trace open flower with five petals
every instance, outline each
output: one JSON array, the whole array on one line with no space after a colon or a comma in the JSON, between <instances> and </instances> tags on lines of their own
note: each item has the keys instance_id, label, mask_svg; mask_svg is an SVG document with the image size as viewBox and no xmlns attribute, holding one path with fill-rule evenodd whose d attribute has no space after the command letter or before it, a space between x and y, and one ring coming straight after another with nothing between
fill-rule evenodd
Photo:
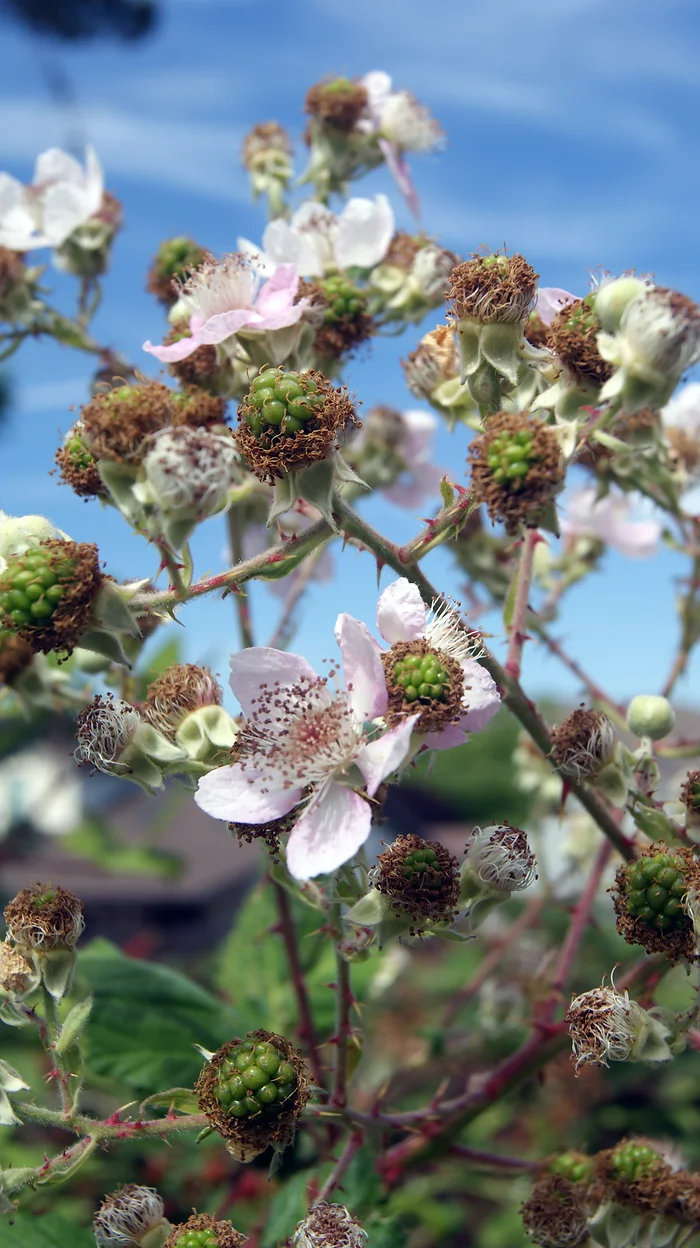
<instances>
[{"instance_id":1,"label":"open flower with five petals","mask_svg":"<svg viewBox=\"0 0 700 1248\"><path fill-rule=\"evenodd\" d=\"M295 878L305 880L334 871L355 855L369 835L373 816L370 801L381 784L405 759L418 716L412 713L387 729L370 722L386 715L388 700L381 660L377 648L364 625L354 621L339 633L347 687L335 687L334 676L320 677L302 656L263 647L252 647L231 657L231 686L247 719L238 736L231 765L211 772L200 780L196 803L214 818L248 824L267 824L295 813L286 851L288 869Z\"/></svg>"},{"instance_id":2,"label":"open flower with five petals","mask_svg":"<svg viewBox=\"0 0 700 1248\"><path fill-rule=\"evenodd\" d=\"M266 275L273 272L276 265L294 264L301 277L323 277L328 270L354 268L371 269L384 258L394 233L394 215L387 196L380 194L373 199L358 197L349 199L339 216L322 204L313 200L303 203L289 221L279 218L270 222L265 229L261 249L245 239L239 239L239 246L259 271Z\"/></svg>"},{"instance_id":3,"label":"open flower with five petals","mask_svg":"<svg viewBox=\"0 0 700 1248\"><path fill-rule=\"evenodd\" d=\"M93 149L88 146L84 168L74 157L58 148L48 149L37 158L32 186L26 186L7 173L0 173L0 246L22 252L39 247L59 247L75 231L100 210L103 200L104 186L101 166Z\"/></svg>"}]
</instances>

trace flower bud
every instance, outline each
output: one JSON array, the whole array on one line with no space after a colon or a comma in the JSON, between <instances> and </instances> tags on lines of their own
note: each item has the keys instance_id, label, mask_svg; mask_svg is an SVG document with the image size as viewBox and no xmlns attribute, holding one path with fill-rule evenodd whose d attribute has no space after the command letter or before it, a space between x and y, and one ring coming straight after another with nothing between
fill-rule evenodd
<instances>
[{"instance_id":1,"label":"flower bud","mask_svg":"<svg viewBox=\"0 0 700 1248\"><path fill-rule=\"evenodd\" d=\"M153 521L173 549L180 550L199 522L228 508L230 490L240 478L239 457L231 434L217 435L202 429L193 429L183 426L164 429L154 436L150 449L144 458L142 466L145 479L134 484L133 493L138 502L156 511Z\"/></svg>"},{"instance_id":2,"label":"flower bud","mask_svg":"<svg viewBox=\"0 0 700 1248\"><path fill-rule=\"evenodd\" d=\"M115 236L121 227L123 219L123 209L121 203L111 192L104 191L100 208L74 230L66 240L54 249L53 258L58 269L92 282L107 271L111 247Z\"/></svg>"},{"instance_id":3,"label":"flower bud","mask_svg":"<svg viewBox=\"0 0 700 1248\"><path fill-rule=\"evenodd\" d=\"M619 328L614 335L602 332L598 337L598 348L604 359L615 366L615 371L600 392L600 400L618 400L627 412L635 412L645 407L658 409L667 403L683 373L700 359L700 307L682 293L659 287L647 287L625 307Z\"/></svg>"},{"instance_id":4,"label":"flower bud","mask_svg":"<svg viewBox=\"0 0 700 1248\"><path fill-rule=\"evenodd\" d=\"M208 253L190 238L179 236L165 241L161 244L152 263L147 276L146 289L168 308L176 302L180 293L180 288L192 270L196 269L205 259Z\"/></svg>"},{"instance_id":5,"label":"flower bud","mask_svg":"<svg viewBox=\"0 0 700 1248\"><path fill-rule=\"evenodd\" d=\"M573 711L551 734L552 748L549 759L561 774L580 783L593 780L612 762L615 743L613 724L599 711L582 708Z\"/></svg>"},{"instance_id":6,"label":"flower bud","mask_svg":"<svg viewBox=\"0 0 700 1248\"><path fill-rule=\"evenodd\" d=\"M572 1044L572 1057L577 1072L586 1063L607 1066L609 1061L658 1063L669 1060L673 1055L667 1042L672 1034L662 1021L630 999L628 992L620 993L612 987L603 986L572 998L566 1017Z\"/></svg>"},{"instance_id":7,"label":"flower bud","mask_svg":"<svg viewBox=\"0 0 700 1248\"><path fill-rule=\"evenodd\" d=\"M258 374L238 409L237 443L252 472L262 481L275 486L275 497L268 523L287 510L301 497L318 509L326 520L335 528L331 505L334 477L361 483L339 456L339 440L348 424L360 425L345 389L334 388L320 372L294 373L278 368L265 368Z\"/></svg>"},{"instance_id":8,"label":"flower bud","mask_svg":"<svg viewBox=\"0 0 700 1248\"><path fill-rule=\"evenodd\" d=\"M484 888L507 894L522 891L530 886L537 878L535 857L530 848L525 832L504 821L501 825L492 825L483 829L476 827L467 846L465 862L462 867L462 897L470 893L476 897Z\"/></svg>"},{"instance_id":9,"label":"flower bud","mask_svg":"<svg viewBox=\"0 0 700 1248\"><path fill-rule=\"evenodd\" d=\"M372 881L378 892L389 899L391 912L410 920L411 934L428 924L449 922L456 916L459 899L460 881L458 860L442 845L435 841L428 842L416 835L400 835L377 860L377 864L372 873Z\"/></svg>"},{"instance_id":10,"label":"flower bud","mask_svg":"<svg viewBox=\"0 0 700 1248\"><path fill-rule=\"evenodd\" d=\"M675 714L669 702L665 697L653 695L638 695L630 702L627 712L627 723L631 732L639 738L649 738L653 741L664 739L672 730L675 723Z\"/></svg>"},{"instance_id":11,"label":"flower bud","mask_svg":"<svg viewBox=\"0 0 700 1248\"><path fill-rule=\"evenodd\" d=\"M163 787L164 770L170 772L187 758L185 751L169 741L151 725L143 721L137 710L125 701L115 699L109 694L105 697L98 694L78 716L76 722L77 747L73 755L78 765L88 765L108 774L121 776L138 784L149 794Z\"/></svg>"},{"instance_id":12,"label":"flower bud","mask_svg":"<svg viewBox=\"0 0 700 1248\"><path fill-rule=\"evenodd\" d=\"M548 426L524 413L519 414L502 411L486 418L483 433L473 439L469 447L468 459L471 469L471 487L477 501L486 505L493 522L502 521L508 534L516 534L521 528L554 527L557 522L552 517L555 496L563 486L564 470L560 448L556 436Z\"/></svg>"},{"instance_id":13,"label":"flower bud","mask_svg":"<svg viewBox=\"0 0 700 1248\"><path fill-rule=\"evenodd\" d=\"M271 1145L280 1152L292 1142L298 1119L309 1097L309 1077L303 1057L285 1038L265 1030L250 1032L243 1040L229 1041L213 1055L201 1073L196 1085L200 1110L206 1114L213 1129L225 1139L230 1152L241 1162L249 1162Z\"/></svg>"},{"instance_id":14,"label":"flower bud","mask_svg":"<svg viewBox=\"0 0 700 1248\"><path fill-rule=\"evenodd\" d=\"M162 1248L170 1229L170 1224L164 1219L164 1203L155 1189L135 1184L129 1184L108 1195L103 1201L93 1220L93 1226L97 1248Z\"/></svg>"},{"instance_id":15,"label":"flower bud","mask_svg":"<svg viewBox=\"0 0 700 1248\"><path fill-rule=\"evenodd\" d=\"M603 330L609 333L614 333L619 329L623 314L630 303L649 288L649 283L630 274L616 279L604 280L595 292L595 312Z\"/></svg>"},{"instance_id":16,"label":"flower bud","mask_svg":"<svg viewBox=\"0 0 700 1248\"><path fill-rule=\"evenodd\" d=\"M149 686L143 713L147 722L151 724L167 739L172 741L192 759L200 762L207 767L225 765L238 732L236 724L221 705L222 691L208 668L189 664L174 664L161 673Z\"/></svg>"},{"instance_id":17,"label":"flower bud","mask_svg":"<svg viewBox=\"0 0 700 1248\"><path fill-rule=\"evenodd\" d=\"M256 200L263 194L267 196L270 220L284 214L284 193L292 177L292 145L287 131L275 121L256 124L245 137L242 152L242 163L250 176L253 196Z\"/></svg>"},{"instance_id":18,"label":"flower bud","mask_svg":"<svg viewBox=\"0 0 700 1248\"><path fill-rule=\"evenodd\" d=\"M683 846L670 849L661 841L648 848L640 857L618 868L613 896L618 931L629 944L642 944L648 952L663 952L671 963L684 958L693 963L697 955L697 935L696 930L698 890L700 886L700 869L693 851Z\"/></svg>"},{"instance_id":19,"label":"flower bud","mask_svg":"<svg viewBox=\"0 0 700 1248\"><path fill-rule=\"evenodd\" d=\"M22 890L5 908L4 915L8 937L17 947L17 951L26 962L30 964L49 992L57 999L61 999L69 990L75 963L75 947L84 927L82 902L69 890L43 883Z\"/></svg>"},{"instance_id":20,"label":"flower bud","mask_svg":"<svg viewBox=\"0 0 700 1248\"><path fill-rule=\"evenodd\" d=\"M0 576L0 623L14 630L38 652L45 653L56 652L69 655L92 619L95 604L104 580L99 565L97 548L94 544L48 539L21 554L10 558Z\"/></svg>"},{"instance_id":21,"label":"flower bud","mask_svg":"<svg viewBox=\"0 0 700 1248\"><path fill-rule=\"evenodd\" d=\"M526 1232L530 1239L542 1248L577 1248L588 1240L588 1215L584 1193L579 1186L556 1174L550 1174L538 1180L528 1201L522 1206L521 1214Z\"/></svg>"},{"instance_id":22,"label":"flower bud","mask_svg":"<svg viewBox=\"0 0 700 1248\"><path fill-rule=\"evenodd\" d=\"M344 1206L321 1201L312 1208L304 1220L299 1222L291 1238L292 1248L363 1248L369 1237L359 1221L353 1217Z\"/></svg>"},{"instance_id":23,"label":"flower bud","mask_svg":"<svg viewBox=\"0 0 700 1248\"><path fill-rule=\"evenodd\" d=\"M195 1211L186 1222L173 1227L162 1248L241 1248L247 1238L235 1230L229 1221L220 1220L208 1214L199 1214Z\"/></svg>"},{"instance_id":24,"label":"flower bud","mask_svg":"<svg viewBox=\"0 0 700 1248\"><path fill-rule=\"evenodd\" d=\"M524 324L532 308L536 295L538 276L522 255L479 255L475 253L469 260L457 265L452 272L448 296L452 304L451 314L454 318L461 363L461 381L468 381L473 397L479 402L488 402L498 399L502 377L513 386L517 381Z\"/></svg>"}]
</instances>

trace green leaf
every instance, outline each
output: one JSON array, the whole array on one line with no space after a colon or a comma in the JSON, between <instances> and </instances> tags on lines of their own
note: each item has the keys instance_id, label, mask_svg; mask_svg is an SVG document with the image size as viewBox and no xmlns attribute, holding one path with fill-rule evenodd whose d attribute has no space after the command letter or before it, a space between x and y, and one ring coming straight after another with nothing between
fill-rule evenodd
<instances>
[{"instance_id":1,"label":"green leaf","mask_svg":"<svg viewBox=\"0 0 700 1248\"><path fill-rule=\"evenodd\" d=\"M191 1088L184 1088L176 1087L150 1096L143 1101L140 1107L142 1112L154 1108L164 1108L168 1110L176 1110L182 1113L197 1113L199 1108L197 1096Z\"/></svg>"},{"instance_id":2,"label":"green leaf","mask_svg":"<svg viewBox=\"0 0 700 1248\"><path fill-rule=\"evenodd\" d=\"M171 878L179 875L182 865L177 856L141 843L124 844L112 827L97 817L89 817L77 829L62 839L62 846L79 857L95 863L103 870Z\"/></svg>"},{"instance_id":3,"label":"green leaf","mask_svg":"<svg viewBox=\"0 0 700 1248\"><path fill-rule=\"evenodd\" d=\"M89 996L82 1001L73 1006L69 1011L64 1022L59 1036L55 1046L56 1052L60 1055L65 1054L79 1039L88 1022L92 1008L93 998Z\"/></svg>"},{"instance_id":4,"label":"green leaf","mask_svg":"<svg viewBox=\"0 0 700 1248\"><path fill-rule=\"evenodd\" d=\"M308 1172L303 1171L288 1179L272 1200L270 1207L270 1213L261 1241L261 1248L277 1248L277 1245L285 1243L293 1232L297 1224L306 1214L308 1205L307 1188L310 1176Z\"/></svg>"},{"instance_id":5,"label":"green leaf","mask_svg":"<svg viewBox=\"0 0 700 1248\"><path fill-rule=\"evenodd\" d=\"M24 1211L13 1215L0 1224L0 1240L3 1248L94 1248L95 1241L91 1230L78 1228L73 1221L69 1221L56 1214L48 1214L38 1217Z\"/></svg>"},{"instance_id":6,"label":"green leaf","mask_svg":"<svg viewBox=\"0 0 700 1248\"><path fill-rule=\"evenodd\" d=\"M94 993L93 1011L85 1045L88 1069L97 1076L116 1081L137 1093L149 1095L160 1089L192 1085L203 1064L193 1046L198 1043L214 1051L227 1040L249 1029L238 1012L208 991L170 968L129 958L108 941L95 940L79 956L78 976Z\"/></svg>"}]
</instances>

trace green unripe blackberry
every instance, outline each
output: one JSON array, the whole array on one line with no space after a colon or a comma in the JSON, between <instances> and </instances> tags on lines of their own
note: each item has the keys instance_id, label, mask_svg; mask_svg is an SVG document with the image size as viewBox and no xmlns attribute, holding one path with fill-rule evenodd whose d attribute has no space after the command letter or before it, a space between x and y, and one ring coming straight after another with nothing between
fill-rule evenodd
<instances>
[{"instance_id":1,"label":"green unripe blackberry","mask_svg":"<svg viewBox=\"0 0 700 1248\"><path fill-rule=\"evenodd\" d=\"M233 1049L219 1068L215 1090L215 1094L222 1108L232 1117L244 1118L260 1114L274 1114L293 1093L297 1082L296 1072L291 1064L283 1059L283 1055L272 1043L263 1041L256 1044L243 1044Z\"/></svg>"},{"instance_id":2,"label":"green unripe blackberry","mask_svg":"<svg viewBox=\"0 0 700 1248\"><path fill-rule=\"evenodd\" d=\"M595 1164L593 1159L583 1154L571 1151L560 1155L550 1164L550 1170L573 1183L585 1183L592 1179L595 1171Z\"/></svg>"},{"instance_id":3,"label":"green unripe blackberry","mask_svg":"<svg viewBox=\"0 0 700 1248\"><path fill-rule=\"evenodd\" d=\"M207 1229L200 1231L186 1231L174 1241L174 1248L218 1248L218 1239L216 1235L213 1231Z\"/></svg>"},{"instance_id":4,"label":"green unripe blackberry","mask_svg":"<svg viewBox=\"0 0 700 1248\"><path fill-rule=\"evenodd\" d=\"M187 237L176 237L163 242L157 252L147 276L147 289L167 306L172 306L178 299L178 289L175 280L184 281L191 270L197 268L206 258L206 251Z\"/></svg>"},{"instance_id":5,"label":"green unripe blackberry","mask_svg":"<svg viewBox=\"0 0 700 1248\"><path fill-rule=\"evenodd\" d=\"M234 1229L230 1222L216 1219L210 1215L194 1213L186 1222L174 1227L165 1241L163 1248L239 1248L244 1242L244 1237Z\"/></svg>"},{"instance_id":6,"label":"green unripe blackberry","mask_svg":"<svg viewBox=\"0 0 700 1248\"><path fill-rule=\"evenodd\" d=\"M503 432L490 443L487 457L487 461L495 481L514 480L527 475L532 461L533 438L525 429L511 434Z\"/></svg>"},{"instance_id":7,"label":"green unripe blackberry","mask_svg":"<svg viewBox=\"0 0 700 1248\"><path fill-rule=\"evenodd\" d=\"M229 1151L241 1161L250 1160L271 1144L282 1149L292 1140L296 1122L309 1096L307 1070L301 1056L284 1037L260 1030L222 1046L201 1073L196 1086L200 1107L216 1131L228 1141Z\"/></svg>"},{"instance_id":8,"label":"green unripe blackberry","mask_svg":"<svg viewBox=\"0 0 700 1248\"><path fill-rule=\"evenodd\" d=\"M650 1172L661 1160L660 1155L647 1145L631 1140L624 1142L613 1151L610 1160L610 1167L613 1177L627 1183L631 1183L646 1177Z\"/></svg>"},{"instance_id":9,"label":"green unripe blackberry","mask_svg":"<svg viewBox=\"0 0 700 1248\"><path fill-rule=\"evenodd\" d=\"M523 527L538 528L551 509L553 499L563 485L564 473L560 446L554 433L549 426L527 414L502 411L488 416L484 422L484 432L473 439L469 447L468 460L471 470L471 485L476 501L486 504L492 521L503 521L508 534L515 534Z\"/></svg>"},{"instance_id":10,"label":"green unripe blackberry","mask_svg":"<svg viewBox=\"0 0 700 1248\"><path fill-rule=\"evenodd\" d=\"M598 354L597 337L602 327L595 309L595 294L591 293L583 299L571 302L562 307L553 319L547 334L547 344L574 377L583 382L601 384L612 375L612 367Z\"/></svg>"},{"instance_id":11,"label":"green unripe blackberry","mask_svg":"<svg viewBox=\"0 0 700 1248\"><path fill-rule=\"evenodd\" d=\"M678 931L689 925L690 920L682 902L688 891L685 862L672 852L659 852L650 857L646 856L630 864L626 870L625 893L625 906L629 915L662 932Z\"/></svg>"},{"instance_id":12,"label":"green unripe blackberry","mask_svg":"<svg viewBox=\"0 0 700 1248\"><path fill-rule=\"evenodd\" d=\"M691 814L696 814L700 812L700 771L693 771L688 773L680 792L680 800Z\"/></svg>"},{"instance_id":13,"label":"green unripe blackberry","mask_svg":"<svg viewBox=\"0 0 700 1248\"><path fill-rule=\"evenodd\" d=\"M328 326L345 319L351 320L366 310L366 301L361 291L355 286L341 273L319 281L318 285L325 297L328 306L324 314L324 321Z\"/></svg>"},{"instance_id":14,"label":"green unripe blackberry","mask_svg":"<svg viewBox=\"0 0 700 1248\"><path fill-rule=\"evenodd\" d=\"M39 548L32 548L24 554L17 556L9 562L0 580L0 607L7 623L19 629L32 626L49 618L65 593L65 581L75 574L76 562L72 558Z\"/></svg>"},{"instance_id":15,"label":"green unripe blackberry","mask_svg":"<svg viewBox=\"0 0 700 1248\"><path fill-rule=\"evenodd\" d=\"M445 692L450 683L450 675L438 656L432 652L425 654L409 654L395 663L393 668L394 682L403 689L406 701L413 702L422 699L430 701L437 700L444 700Z\"/></svg>"},{"instance_id":16,"label":"green unripe blackberry","mask_svg":"<svg viewBox=\"0 0 700 1248\"><path fill-rule=\"evenodd\" d=\"M54 650L70 653L89 620L93 603L102 583L96 547L90 544L50 539L9 560L0 578L0 624L17 632L36 650L47 653Z\"/></svg>"},{"instance_id":17,"label":"green unripe blackberry","mask_svg":"<svg viewBox=\"0 0 700 1248\"><path fill-rule=\"evenodd\" d=\"M247 398L246 423L257 438L264 442L278 432L291 436L301 431L323 406L323 396L319 394L318 383L309 375L270 368L262 371L253 381Z\"/></svg>"},{"instance_id":18,"label":"green unripe blackberry","mask_svg":"<svg viewBox=\"0 0 700 1248\"><path fill-rule=\"evenodd\" d=\"M435 922L452 919L459 896L459 862L440 842L426 842L416 835L398 836L378 859L372 877L377 890L390 898L394 910L413 921L417 930L428 920Z\"/></svg>"}]
</instances>

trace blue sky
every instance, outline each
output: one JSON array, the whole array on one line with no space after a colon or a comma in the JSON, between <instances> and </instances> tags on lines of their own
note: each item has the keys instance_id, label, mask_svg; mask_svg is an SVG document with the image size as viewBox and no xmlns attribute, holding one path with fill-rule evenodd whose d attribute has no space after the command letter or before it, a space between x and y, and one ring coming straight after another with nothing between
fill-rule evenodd
<instances>
[{"instance_id":1,"label":"blue sky","mask_svg":"<svg viewBox=\"0 0 700 1248\"><path fill-rule=\"evenodd\" d=\"M159 32L140 46L92 44L73 50L42 44L14 26L3 31L3 80L0 89L0 167L29 179L36 153L52 145L94 143L106 170L107 184L125 205L126 228L118 241L95 334L153 373L140 344L162 332L162 313L143 289L144 272L160 240L188 232L216 253L234 249L238 235L259 239L264 224L237 161L242 136L255 121L277 118L297 139L298 167L303 163L301 101L308 85L329 73L359 74L381 67L427 102L449 135L446 153L412 161L423 208L423 228L463 254L484 244L524 252L545 283L584 293L589 270L638 268L700 300L700 262L696 242L700 177L696 118L700 115L700 10L694 0L491 0L447 0L440 7L414 0L163 0ZM96 539L111 571L120 576L154 571L153 553L109 510L82 503L48 476L54 449L72 418L69 407L85 400L90 363L74 351L34 343L13 362L16 391L11 420L0 441L0 507L12 513L41 510L77 539ZM659 686L676 636L672 579L684 573L683 563L667 552L641 564L608 554L603 571L571 594L556 632L596 678L618 698ZM305 621L294 646L312 658L333 653L332 626L338 610L348 609L372 622L376 597L375 569L365 555L337 554L338 580L307 595ZM397 358L414 348L421 331L414 327L400 340L378 342L369 359L353 363L347 380L365 405L417 406L405 389ZM225 667L225 655L234 645L231 604L206 601L182 614L187 657ZM533 645L526 656L525 681L532 690L577 694L576 683ZM407 540L419 526L416 517L373 499L364 507L368 518L397 539ZM221 567L223 530L218 520L202 528L195 546L198 573ZM467 435L441 432L436 456L459 480ZM264 588L251 591L259 640L264 641L274 625L274 603ZM383 171L360 184L357 193L389 192L401 226L412 226ZM460 589L447 557L432 556L431 573L449 593ZM58 69L70 85L74 102L57 104L46 83ZM679 701L690 702L700 687L700 664L696 663L680 688ZM48 271L67 308L72 285Z\"/></svg>"}]
</instances>

